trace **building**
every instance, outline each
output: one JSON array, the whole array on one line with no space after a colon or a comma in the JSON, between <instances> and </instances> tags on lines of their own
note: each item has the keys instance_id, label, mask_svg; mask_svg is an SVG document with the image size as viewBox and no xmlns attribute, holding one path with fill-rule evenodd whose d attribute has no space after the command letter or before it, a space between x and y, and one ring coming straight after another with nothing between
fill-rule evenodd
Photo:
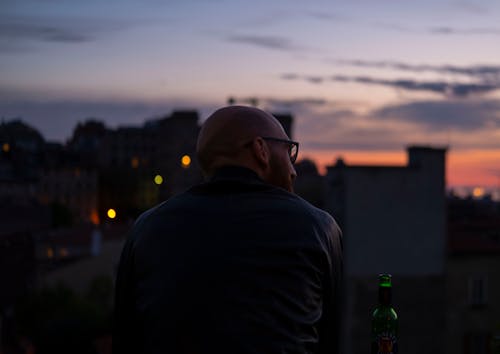
<instances>
[{"instance_id":1,"label":"building","mask_svg":"<svg viewBox=\"0 0 500 354\"><path fill-rule=\"evenodd\" d=\"M65 168L62 167L58 168L45 170L38 182L37 192L39 201L43 204L48 205L52 205L55 209L59 206L68 209L71 215L71 223L97 223L98 197L98 175L96 170L91 170L76 168Z\"/></svg>"},{"instance_id":2,"label":"building","mask_svg":"<svg viewBox=\"0 0 500 354\"><path fill-rule=\"evenodd\" d=\"M448 249L446 286L447 306L447 333L446 337L447 353L484 354L491 354L500 353L500 203L495 203L490 200L461 199L453 197L448 200L449 211Z\"/></svg>"},{"instance_id":3,"label":"building","mask_svg":"<svg viewBox=\"0 0 500 354\"><path fill-rule=\"evenodd\" d=\"M445 161L446 149L415 146L408 148L408 164L404 166L348 166L340 159L335 166L328 167L326 209L336 217L344 232L345 278L345 334L344 353L363 353L369 350L371 312L377 304L377 276L380 272L393 274L393 301L400 317L399 351L407 353L440 353L444 351L445 306L446 205L445 200Z\"/></svg>"},{"instance_id":4,"label":"building","mask_svg":"<svg viewBox=\"0 0 500 354\"><path fill-rule=\"evenodd\" d=\"M109 130L102 139L99 150L100 187L99 202L100 215L110 208L115 208L128 218L133 218L145 210L200 181L202 177L195 158L196 144L199 128L199 117L197 111L175 111L170 115L159 119L148 121L141 127L121 127L115 130Z\"/></svg>"},{"instance_id":5,"label":"building","mask_svg":"<svg viewBox=\"0 0 500 354\"><path fill-rule=\"evenodd\" d=\"M15 330L16 326L15 307L18 301L34 290L37 284L37 265L35 255L35 234L46 231L49 227L50 215L48 209L35 203L29 204L24 201L16 204L16 200L6 202L2 200L0 204L0 310L0 351L7 353L7 348L15 347L16 343Z\"/></svg>"},{"instance_id":6,"label":"building","mask_svg":"<svg viewBox=\"0 0 500 354\"><path fill-rule=\"evenodd\" d=\"M297 176L294 182L294 192L318 208L324 209L325 198L326 182L325 177L319 173L317 167L313 161L308 159L303 159L295 163L294 167L296 171Z\"/></svg>"}]
</instances>

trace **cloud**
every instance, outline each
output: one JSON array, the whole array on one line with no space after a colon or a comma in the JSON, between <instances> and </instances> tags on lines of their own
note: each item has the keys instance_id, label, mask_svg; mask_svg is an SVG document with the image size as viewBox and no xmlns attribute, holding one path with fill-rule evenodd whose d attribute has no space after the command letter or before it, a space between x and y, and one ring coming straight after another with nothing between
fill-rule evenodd
<instances>
[{"instance_id":1,"label":"cloud","mask_svg":"<svg viewBox=\"0 0 500 354\"><path fill-rule=\"evenodd\" d=\"M379 22L370 23L372 26L388 30L407 33L419 33L423 32L428 33L434 35L500 35L500 27L483 27L461 28L454 27L448 26L433 26L425 28L411 27L406 25L402 25L397 23Z\"/></svg>"},{"instance_id":2,"label":"cloud","mask_svg":"<svg viewBox=\"0 0 500 354\"><path fill-rule=\"evenodd\" d=\"M77 43L86 42L92 40L90 36L84 33L81 33L75 30L57 27L23 23L12 23L0 23L0 37L18 40L21 39L25 39L38 40L52 42L72 42Z\"/></svg>"},{"instance_id":3,"label":"cloud","mask_svg":"<svg viewBox=\"0 0 500 354\"><path fill-rule=\"evenodd\" d=\"M290 39L284 37L276 36L249 35L248 35L233 35L226 38L231 42L247 44L263 48L284 51L298 51L302 49L301 47L292 43Z\"/></svg>"},{"instance_id":4,"label":"cloud","mask_svg":"<svg viewBox=\"0 0 500 354\"><path fill-rule=\"evenodd\" d=\"M288 99L274 98L268 97L261 100L268 105L270 105L273 107L288 107L292 108L297 106L308 105L321 106L325 105L330 102L323 98L294 98Z\"/></svg>"},{"instance_id":5,"label":"cloud","mask_svg":"<svg viewBox=\"0 0 500 354\"><path fill-rule=\"evenodd\" d=\"M282 74L280 77L285 80L296 80L300 79L300 76L298 74L292 73L284 73L286 74Z\"/></svg>"},{"instance_id":6,"label":"cloud","mask_svg":"<svg viewBox=\"0 0 500 354\"><path fill-rule=\"evenodd\" d=\"M390 61L376 61L356 60L330 60L336 64L358 67L385 69L390 69L417 73L426 72L433 72L443 74L463 75L487 81L500 82L500 65L479 65L465 66L443 65L431 65L423 64L419 65Z\"/></svg>"},{"instance_id":7,"label":"cloud","mask_svg":"<svg viewBox=\"0 0 500 354\"><path fill-rule=\"evenodd\" d=\"M399 32L416 32L416 30L404 25L394 23L382 22L375 22L371 24L372 26L384 29L391 30Z\"/></svg>"},{"instance_id":8,"label":"cloud","mask_svg":"<svg viewBox=\"0 0 500 354\"><path fill-rule=\"evenodd\" d=\"M394 80L375 78L367 76L357 76L335 75L330 77L322 76L301 76L297 74L288 73L280 76L282 80L296 80L301 79L314 84L320 84L328 81L348 83L351 82L369 85L376 85L390 87L410 91L416 91L437 93L446 97L453 97L460 98L488 93L500 89L500 82L490 83L454 83L443 81L418 81L410 79L402 79Z\"/></svg>"},{"instance_id":9,"label":"cloud","mask_svg":"<svg viewBox=\"0 0 500 354\"><path fill-rule=\"evenodd\" d=\"M361 150L365 151L376 150L398 150L410 144L450 145L454 150L467 149L500 149L500 101L478 99L463 101L452 100L430 101L423 101L388 105L361 113L353 110L355 106L341 108L341 103L327 101L320 105L316 105L305 100L292 107L292 112L295 117L295 134L305 150Z\"/></svg>"},{"instance_id":10,"label":"cloud","mask_svg":"<svg viewBox=\"0 0 500 354\"><path fill-rule=\"evenodd\" d=\"M480 14L480 15L488 13L488 8L476 2L462 1L455 1L450 5L454 8L467 13Z\"/></svg>"},{"instance_id":11,"label":"cloud","mask_svg":"<svg viewBox=\"0 0 500 354\"><path fill-rule=\"evenodd\" d=\"M371 114L381 120L394 120L414 123L429 131L451 129L465 133L469 132L492 129L500 129L500 101L489 100L455 101L428 101L414 102L398 105L389 105L374 111ZM500 140L496 145L500 145Z\"/></svg>"},{"instance_id":12,"label":"cloud","mask_svg":"<svg viewBox=\"0 0 500 354\"><path fill-rule=\"evenodd\" d=\"M16 52L32 50L36 48L33 44L43 42L50 42L74 44L84 43L94 41L107 32L121 30L135 26L154 23L151 19L139 19L121 20L109 18L85 18L77 17L73 18L59 17L17 16L0 16L0 52Z\"/></svg>"},{"instance_id":13,"label":"cloud","mask_svg":"<svg viewBox=\"0 0 500 354\"><path fill-rule=\"evenodd\" d=\"M428 29L428 33L439 35L500 35L500 28L493 27L473 28L458 28L442 26L443 27L432 27Z\"/></svg>"},{"instance_id":14,"label":"cloud","mask_svg":"<svg viewBox=\"0 0 500 354\"><path fill-rule=\"evenodd\" d=\"M451 83L443 81L427 81L421 82L414 80L406 79L392 80L375 78L364 76L349 76L337 75L330 78L332 81L345 82L353 82L371 85L378 85L411 91L418 91L438 93L448 97L465 97L477 94L482 94L494 91L500 89L500 82L496 84L480 84L458 83Z\"/></svg>"}]
</instances>

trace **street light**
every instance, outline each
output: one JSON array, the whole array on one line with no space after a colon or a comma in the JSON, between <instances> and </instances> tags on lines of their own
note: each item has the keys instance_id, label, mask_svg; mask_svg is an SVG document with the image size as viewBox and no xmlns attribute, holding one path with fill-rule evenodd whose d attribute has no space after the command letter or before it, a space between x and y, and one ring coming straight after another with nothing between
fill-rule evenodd
<instances>
[{"instance_id":1,"label":"street light","mask_svg":"<svg viewBox=\"0 0 500 354\"><path fill-rule=\"evenodd\" d=\"M117 214L116 215L116 211L114 209L110 208L109 210L108 208L107 215L110 219L115 219Z\"/></svg>"},{"instance_id":2,"label":"street light","mask_svg":"<svg viewBox=\"0 0 500 354\"><path fill-rule=\"evenodd\" d=\"M163 182L163 177L160 175L156 175L154 178L154 183L158 185L161 185Z\"/></svg>"},{"instance_id":3,"label":"street light","mask_svg":"<svg viewBox=\"0 0 500 354\"><path fill-rule=\"evenodd\" d=\"M191 163L191 159L189 155L184 155L181 159L181 161L182 167L187 168L189 167Z\"/></svg>"}]
</instances>

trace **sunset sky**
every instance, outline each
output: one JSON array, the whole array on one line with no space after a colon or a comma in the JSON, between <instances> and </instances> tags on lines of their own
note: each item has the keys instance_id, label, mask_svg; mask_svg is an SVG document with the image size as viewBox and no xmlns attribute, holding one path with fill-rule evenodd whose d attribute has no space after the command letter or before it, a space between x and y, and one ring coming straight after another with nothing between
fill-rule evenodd
<instances>
[{"instance_id":1,"label":"sunset sky","mask_svg":"<svg viewBox=\"0 0 500 354\"><path fill-rule=\"evenodd\" d=\"M447 183L450 187L475 186L500 187L500 2L496 0L468 1L398 1L390 0L316 1L136 0L104 1L40 0L3 0L0 9L0 115L5 120L21 117L23 121L39 129L46 139L64 141L69 138L76 123L91 117L101 118L111 127L142 124L145 120L170 113L172 109L195 108L204 118L233 95L244 104L246 98L256 97L261 108L275 112L289 112L295 116L294 138L301 142L301 154L316 160L321 165L332 164L341 154L348 164L406 164L405 147L410 144L449 146Z\"/></svg>"}]
</instances>

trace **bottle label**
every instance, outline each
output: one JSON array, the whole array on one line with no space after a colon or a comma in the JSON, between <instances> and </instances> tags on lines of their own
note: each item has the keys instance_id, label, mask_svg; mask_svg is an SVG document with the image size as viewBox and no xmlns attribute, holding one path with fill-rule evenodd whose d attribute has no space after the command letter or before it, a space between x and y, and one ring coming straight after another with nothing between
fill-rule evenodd
<instances>
[{"instance_id":1,"label":"bottle label","mask_svg":"<svg viewBox=\"0 0 500 354\"><path fill-rule=\"evenodd\" d=\"M381 354L398 354L398 349L396 337L393 333L389 333L385 332L378 335L372 347L373 348L372 353Z\"/></svg>"}]
</instances>

